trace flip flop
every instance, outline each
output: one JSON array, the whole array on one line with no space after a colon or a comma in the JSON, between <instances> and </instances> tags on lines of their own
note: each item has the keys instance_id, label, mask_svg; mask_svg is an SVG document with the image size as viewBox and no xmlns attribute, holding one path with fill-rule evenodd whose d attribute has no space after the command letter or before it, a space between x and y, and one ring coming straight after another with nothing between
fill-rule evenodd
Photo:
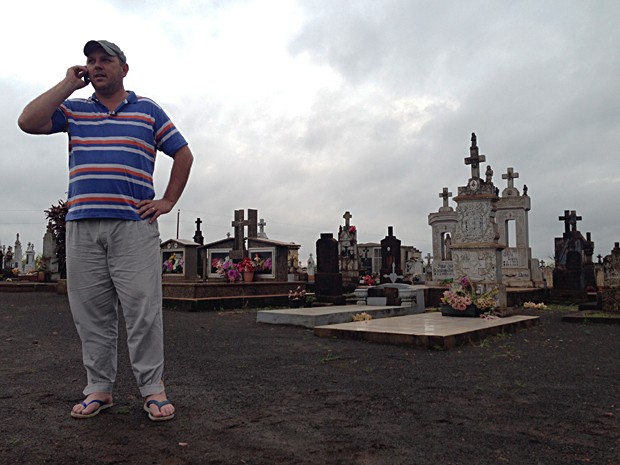
<instances>
[{"instance_id":1,"label":"flip flop","mask_svg":"<svg viewBox=\"0 0 620 465\"><path fill-rule=\"evenodd\" d=\"M167 421L173 419L175 415L174 413L170 415L158 417L151 415L149 407L154 404L157 406L158 410L161 410L161 407L168 405L172 405L172 402L167 400L163 401L158 401L153 399L146 402L143 407L144 411L148 413L148 416L151 421Z\"/></svg>"},{"instance_id":2,"label":"flip flop","mask_svg":"<svg viewBox=\"0 0 620 465\"><path fill-rule=\"evenodd\" d=\"M81 419L91 418L97 415L102 411L113 406L113 403L108 403L102 400L94 399L87 403L83 402L79 403L86 409L90 405L94 403L99 404L99 407L95 410L88 414L84 414L71 411L71 417Z\"/></svg>"}]
</instances>

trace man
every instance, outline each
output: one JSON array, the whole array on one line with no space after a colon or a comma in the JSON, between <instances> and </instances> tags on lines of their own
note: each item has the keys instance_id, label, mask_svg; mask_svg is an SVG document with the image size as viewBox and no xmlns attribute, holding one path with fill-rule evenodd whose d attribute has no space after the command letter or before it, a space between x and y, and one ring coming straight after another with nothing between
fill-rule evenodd
<instances>
[{"instance_id":1,"label":"man","mask_svg":"<svg viewBox=\"0 0 620 465\"><path fill-rule=\"evenodd\" d=\"M73 318L82 343L83 362L87 373L86 399L72 408L71 417L89 419L113 404L112 390L116 375L118 319L117 310L119 302L124 314L127 328L127 340L132 367L150 420L159 421L172 419L176 409L167 399L163 381L163 341L160 242L156 218L171 211L184 190L194 158L185 140L159 106L152 101L125 90L123 81L129 70L125 55L117 45L104 40L91 40L85 44L86 66L71 66L64 79L25 107L18 121L20 129L31 134L48 134L68 131L70 173L66 237L68 294ZM160 199L155 198L152 177L157 149L174 159L166 191ZM88 99L69 99L73 92L87 86L89 81L96 92Z\"/></svg>"}]
</instances>

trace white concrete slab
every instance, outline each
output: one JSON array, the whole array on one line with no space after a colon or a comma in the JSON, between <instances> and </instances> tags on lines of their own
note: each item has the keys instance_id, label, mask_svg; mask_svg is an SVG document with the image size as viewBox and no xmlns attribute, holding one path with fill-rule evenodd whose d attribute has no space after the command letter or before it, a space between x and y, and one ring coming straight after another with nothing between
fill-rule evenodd
<instances>
[{"instance_id":1,"label":"white concrete slab","mask_svg":"<svg viewBox=\"0 0 620 465\"><path fill-rule=\"evenodd\" d=\"M270 310L262 310L257 312L257 323L278 324L301 326L308 328L313 328L317 326L329 325L348 322L352 322L354 315L365 312L372 316L374 320L410 314L416 310L411 307L389 306L351 305L344 306L332 306L292 309Z\"/></svg>"},{"instance_id":2,"label":"white concrete slab","mask_svg":"<svg viewBox=\"0 0 620 465\"><path fill-rule=\"evenodd\" d=\"M500 332L511 332L522 328L532 326L539 323L539 317L519 315L489 320L480 318L448 317L444 316L439 312L428 313L365 321L319 326L314 327L314 334L321 337L339 337L361 339L382 343L412 345L425 348L436 347L447 349L469 342L475 341Z\"/></svg>"}]
</instances>

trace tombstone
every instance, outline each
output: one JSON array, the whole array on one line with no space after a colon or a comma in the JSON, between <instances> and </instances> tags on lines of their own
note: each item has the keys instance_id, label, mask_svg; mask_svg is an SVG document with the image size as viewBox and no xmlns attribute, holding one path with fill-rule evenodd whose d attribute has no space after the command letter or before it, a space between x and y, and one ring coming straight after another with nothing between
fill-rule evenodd
<instances>
[{"instance_id":1,"label":"tombstone","mask_svg":"<svg viewBox=\"0 0 620 465\"><path fill-rule=\"evenodd\" d=\"M8 268L12 269L14 268L13 253L12 246L9 245L4 255L4 259L3 268Z\"/></svg>"},{"instance_id":2,"label":"tombstone","mask_svg":"<svg viewBox=\"0 0 620 465\"><path fill-rule=\"evenodd\" d=\"M342 276L339 272L338 240L334 239L332 233L322 233L316 243L317 263L317 272L315 276L315 281L316 285L315 290L317 301L342 305L346 302L343 295Z\"/></svg>"},{"instance_id":3,"label":"tombstone","mask_svg":"<svg viewBox=\"0 0 620 465\"><path fill-rule=\"evenodd\" d=\"M470 156L464 159L466 165L470 165L471 175L466 186L458 186L458 196L454 199L458 206L456 207L457 221L451 245L454 278L460 278L466 276L475 284L481 294L498 288L498 307L500 311L506 308L507 303L506 288L502 281L501 255L504 245L499 242L499 233L497 224L495 220L495 205L498 200L493 184L480 179L479 163L486 160L486 156L479 154L476 135L472 132L470 152Z\"/></svg>"},{"instance_id":4,"label":"tombstone","mask_svg":"<svg viewBox=\"0 0 620 465\"><path fill-rule=\"evenodd\" d=\"M602 292L602 307L603 311L615 313L620 313L620 243L616 242L610 254L603 258L604 282L604 286Z\"/></svg>"},{"instance_id":5,"label":"tombstone","mask_svg":"<svg viewBox=\"0 0 620 465\"><path fill-rule=\"evenodd\" d=\"M59 262L56 253L56 240L52 232L48 229L43 237L42 260L42 269L50 273L52 281L57 281L60 279L59 266Z\"/></svg>"},{"instance_id":6,"label":"tombstone","mask_svg":"<svg viewBox=\"0 0 620 465\"><path fill-rule=\"evenodd\" d=\"M583 297L587 287L594 287L596 283L592 258L594 251L594 244L588 232L586 239L577 228L577 222L582 220L582 217L577 215L575 211L564 210L564 215L559 217L559 220L564 222L564 232L562 237L556 237L554 241L555 249L555 267L553 273L553 286L554 290L574 291Z\"/></svg>"},{"instance_id":7,"label":"tombstone","mask_svg":"<svg viewBox=\"0 0 620 465\"><path fill-rule=\"evenodd\" d=\"M22 250L21 243L19 239L19 233L17 233L16 238L14 250L13 265L12 267L18 269L21 274L23 271L22 261L23 255Z\"/></svg>"},{"instance_id":8,"label":"tombstone","mask_svg":"<svg viewBox=\"0 0 620 465\"><path fill-rule=\"evenodd\" d=\"M432 229L432 263L427 278L427 283L436 285L448 280L454 279L451 246L452 238L456 229L457 215L453 208L447 203L452 194L445 186L439 196L443 201L443 205L439 208L438 212L428 214L428 223Z\"/></svg>"},{"instance_id":9,"label":"tombstone","mask_svg":"<svg viewBox=\"0 0 620 465\"><path fill-rule=\"evenodd\" d=\"M393 226L388 226L388 234L385 238L381 240L381 253L382 263L380 273L380 281L382 284L390 282L402 282L403 271L401 267L401 241L393 235ZM393 274L399 276L398 281L391 281L389 276Z\"/></svg>"},{"instance_id":10,"label":"tombstone","mask_svg":"<svg viewBox=\"0 0 620 465\"><path fill-rule=\"evenodd\" d=\"M502 252L502 269L503 283L510 287L527 287L542 286L542 279L535 282L532 276L533 270L531 251L529 244L529 232L528 213L531 208L530 197L521 194L514 186L514 179L519 178L519 173L515 172L513 168L509 166L506 173L501 178L507 180L507 187L502 191L502 195L495 205L495 220L499 229L499 242L505 246ZM510 237L513 230L515 237Z\"/></svg>"},{"instance_id":11,"label":"tombstone","mask_svg":"<svg viewBox=\"0 0 620 465\"><path fill-rule=\"evenodd\" d=\"M35 257L34 244L33 244L29 242L27 245L26 254L25 253L26 258L26 262L24 268L24 272L27 273L31 273L35 271Z\"/></svg>"},{"instance_id":12,"label":"tombstone","mask_svg":"<svg viewBox=\"0 0 620 465\"><path fill-rule=\"evenodd\" d=\"M198 260L198 255L197 250L200 245L192 241L180 239L172 239L162 242L161 249L162 279L169 281L176 281L191 282L197 280Z\"/></svg>"},{"instance_id":13,"label":"tombstone","mask_svg":"<svg viewBox=\"0 0 620 465\"><path fill-rule=\"evenodd\" d=\"M339 226L338 241L339 270L343 279L343 285L356 285L359 280L359 261L357 239L357 228L349 223L352 216L348 210L343 216L345 220L345 226Z\"/></svg>"}]
</instances>

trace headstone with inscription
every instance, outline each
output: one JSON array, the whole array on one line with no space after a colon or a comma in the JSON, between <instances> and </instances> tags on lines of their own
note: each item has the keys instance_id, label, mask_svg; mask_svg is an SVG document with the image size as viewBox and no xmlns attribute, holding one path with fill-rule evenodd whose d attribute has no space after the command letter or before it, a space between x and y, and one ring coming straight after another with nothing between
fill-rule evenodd
<instances>
[{"instance_id":1,"label":"headstone with inscription","mask_svg":"<svg viewBox=\"0 0 620 465\"><path fill-rule=\"evenodd\" d=\"M339 270L342 276L343 281L343 285L356 285L359 280L359 261L357 241L357 228L350 223L352 216L348 210L343 216L345 222L344 226L339 226L338 239Z\"/></svg>"}]
</instances>

